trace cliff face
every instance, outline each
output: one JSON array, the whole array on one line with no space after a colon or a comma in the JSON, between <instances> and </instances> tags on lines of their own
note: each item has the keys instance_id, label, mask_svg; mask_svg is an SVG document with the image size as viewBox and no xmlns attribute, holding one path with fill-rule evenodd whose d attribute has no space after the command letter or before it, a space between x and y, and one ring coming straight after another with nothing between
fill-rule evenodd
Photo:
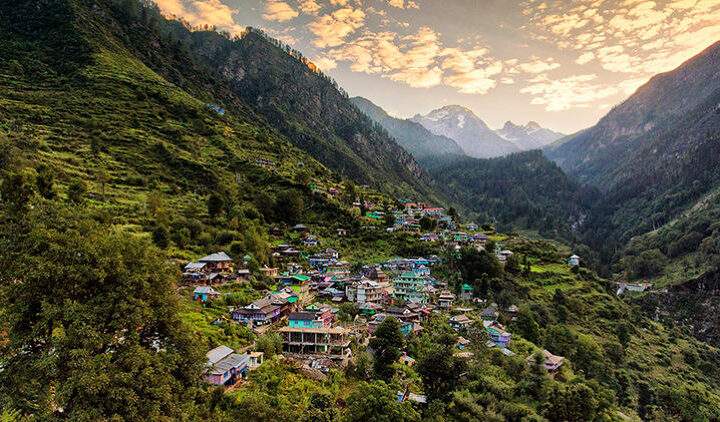
<instances>
[{"instance_id":1,"label":"cliff face","mask_svg":"<svg viewBox=\"0 0 720 422\"><path fill-rule=\"evenodd\" d=\"M662 291L653 293L639 300L640 304L648 315L664 321L672 326L679 326L687 328L697 338L715 346L720 346L720 272L716 271L698 278Z\"/></svg>"}]
</instances>

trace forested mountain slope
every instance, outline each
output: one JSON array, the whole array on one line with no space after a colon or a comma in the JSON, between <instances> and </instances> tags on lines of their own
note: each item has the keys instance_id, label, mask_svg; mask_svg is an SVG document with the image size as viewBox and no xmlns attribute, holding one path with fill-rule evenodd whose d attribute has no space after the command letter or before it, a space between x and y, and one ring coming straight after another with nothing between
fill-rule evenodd
<instances>
[{"instance_id":1,"label":"forested mountain slope","mask_svg":"<svg viewBox=\"0 0 720 422\"><path fill-rule=\"evenodd\" d=\"M478 221L495 221L503 228L534 229L549 237L559 236L569 239L573 237L572 230L584 222L590 208L597 199L597 193L594 189L581 186L563 173L559 167L545 158L540 150L535 150L492 159L479 159L468 157L448 157L444 160L428 165L429 171L450 198L476 213Z\"/></svg>"},{"instance_id":2,"label":"forested mountain slope","mask_svg":"<svg viewBox=\"0 0 720 422\"><path fill-rule=\"evenodd\" d=\"M354 97L350 99L360 110L384 128L404 148L414 156L416 160L420 161L425 160L431 160L448 154L459 155L464 155L463 150L459 147L455 141L444 136L436 135L432 133L420 124L406 119L401 119L395 118L387 114L384 110L365 98L359 97Z\"/></svg>"},{"instance_id":3,"label":"forested mountain slope","mask_svg":"<svg viewBox=\"0 0 720 422\"><path fill-rule=\"evenodd\" d=\"M590 220L588 238L604 244L608 259L634 236L652 231L672 221L682 213L689 210L720 185L720 141L720 71L720 43L712 46L674 71L656 76L626 101L614 109L595 126L579 133L546 151L547 155L572 175L597 186L605 192L605 199Z\"/></svg>"},{"instance_id":4,"label":"forested mountain slope","mask_svg":"<svg viewBox=\"0 0 720 422\"><path fill-rule=\"evenodd\" d=\"M208 216L205 207L209 195L216 199L218 213L227 216L264 213L260 218L291 223L297 217L287 211L289 204L301 201L316 219L343 219L342 204L311 192L310 182L321 188L339 185L340 179L266 123L223 83L178 47L177 41L159 34L160 15L133 2L49 2L46 8L37 10L35 2L27 1L12 5L3 4L0 76L3 151L18 167L32 162L33 174L48 179L45 195L68 197L74 188L85 201L95 202L111 221L150 231L157 224L190 230L190 245L207 242L215 233L214 229L203 235L202 219ZM135 38L154 44L141 55L136 54ZM224 113L215 106L221 102L229 109Z\"/></svg>"},{"instance_id":5,"label":"forested mountain slope","mask_svg":"<svg viewBox=\"0 0 720 422\"><path fill-rule=\"evenodd\" d=\"M341 175L363 184L368 184L389 192L411 196L432 197L431 181L409 153L402 149L393 139L353 105L346 94L330 79L312 68L312 64L295 52L257 30L251 29L241 37L231 40L213 31L190 31L175 21L166 30L200 61L209 66L214 74L227 81L233 93L241 98L295 144Z\"/></svg>"}]
</instances>

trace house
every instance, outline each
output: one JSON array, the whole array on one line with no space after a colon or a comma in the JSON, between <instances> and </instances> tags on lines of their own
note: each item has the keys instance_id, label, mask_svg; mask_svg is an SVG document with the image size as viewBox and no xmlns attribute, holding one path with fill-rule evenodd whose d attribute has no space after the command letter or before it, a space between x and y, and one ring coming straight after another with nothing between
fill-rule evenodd
<instances>
[{"instance_id":1,"label":"house","mask_svg":"<svg viewBox=\"0 0 720 422\"><path fill-rule=\"evenodd\" d=\"M564 357L554 355L547 350L543 350L542 354L543 366L548 372L553 373L557 372L564 362ZM527 357L527 362L532 365L536 362L536 355L534 354Z\"/></svg>"},{"instance_id":2,"label":"house","mask_svg":"<svg viewBox=\"0 0 720 422\"><path fill-rule=\"evenodd\" d=\"M473 298L474 291L472 286L466 283L461 286L460 296L461 300L466 301L471 301Z\"/></svg>"},{"instance_id":3,"label":"house","mask_svg":"<svg viewBox=\"0 0 720 422\"><path fill-rule=\"evenodd\" d=\"M198 262L206 264L206 271L212 272L223 273L233 273L233 260L224 252L218 252L204 257L198 260Z\"/></svg>"},{"instance_id":4,"label":"house","mask_svg":"<svg viewBox=\"0 0 720 422\"><path fill-rule=\"evenodd\" d=\"M456 348L460 350L463 350L471 343L470 340L463 338L465 337L459 336L456 342Z\"/></svg>"},{"instance_id":5,"label":"house","mask_svg":"<svg viewBox=\"0 0 720 422\"><path fill-rule=\"evenodd\" d=\"M502 250L498 252L497 252L496 256L499 261L504 264L510 257L514 255L513 251L507 250Z\"/></svg>"},{"instance_id":6,"label":"house","mask_svg":"<svg viewBox=\"0 0 720 422\"><path fill-rule=\"evenodd\" d=\"M440 308L447 309L451 308L455 299L455 295L450 292L446 290L443 290L440 294L438 298L438 305Z\"/></svg>"},{"instance_id":7,"label":"house","mask_svg":"<svg viewBox=\"0 0 720 422\"><path fill-rule=\"evenodd\" d=\"M302 240L303 245L313 247L318 245L319 243L319 241L313 236L308 236Z\"/></svg>"},{"instance_id":8,"label":"house","mask_svg":"<svg viewBox=\"0 0 720 422\"><path fill-rule=\"evenodd\" d=\"M296 224L296 225L292 227L292 230L296 232L305 233L309 231L308 227L302 224Z\"/></svg>"},{"instance_id":9,"label":"house","mask_svg":"<svg viewBox=\"0 0 720 422\"><path fill-rule=\"evenodd\" d=\"M324 321L318 318L315 313L309 312L294 312L289 314L288 319L288 327L293 328L320 328L324 326Z\"/></svg>"},{"instance_id":10,"label":"house","mask_svg":"<svg viewBox=\"0 0 720 422\"><path fill-rule=\"evenodd\" d=\"M427 303L428 299L427 295L425 292L425 284L426 278L418 275L414 272L410 271L406 271L393 280L394 292L394 297L398 299L410 302Z\"/></svg>"},{"instance_id":11,"label":"house","mask_svg":"<svg viewBox=\"0 0 720 422\"><path fill-rule=\"evenodd\" d=\"M419 321L419 314L408 307L399 307L394 306L386 308L386 314L394 317L401 321L408 322L414 322Z\"/></svg>"},{"instance_id":12,"label":"house","mask_svg":"<svg viewBox=\"0 0 720 422\"><path fill-rule=\"evenodd\" d=\"M399 391L397 393L397 401L401 403L406 401L410 401L415 403L424 405L427 404L427 395L416 394L408 391L405 392Z\"/></svg>"},{"instance_id":13,"label":"house","mask_svg":"<svg viewBox=\"0 0 720 422\"><path fill-rule=\"evenodd\" d=\"M502 348L506 348L509 343L511 338L511 334L505 330L501 324L497 323L493 323L493 324L486 326L485 329L491 340L495 346Z\"/></svg>"},{"instance_id":14,"label":"house","mask_svg":"<svg viewBox=\"0 0 720 422\"><path fill-rule=\"evenodd\" d=\"M230 348L226 346L219 346L207 352L207 368L205 374L205 378L208 383L215 385L231 385L236 384L237 380L245 377L249 368L250 359L249 355L236 353Z\"/></svg>"},{"instance_id":15,"label":"house","mask_svg":"<svg viewBox=\"0 0 720 422\"><path fill-rule=\"evenodd\" d=\"M193 292L193 301L199 301L204 303L214 299L220 296L220 293L218 292L210 286L197 286Z\"/></svg>"},{"instance_id":16,"label":"house","mask_svg":"<svg viewBox=\"0 0 720 422\"><path fill-rule=\"evenodd\" d=\"M337 359L346 359L351 356L349 334L349 330L341 327L293 327L288 326L280 328L279 332L283 339L283 350L288 353L307 354L322 354Z\"/></svg>"},{"instance_id":17,"label":"house","mask_svg":"<svg viewBox=\"0 0 720 422\"><path fill-rule=\"evenodd\" d=\"M567 262L569 266L574 267L576 267L580 265L580 257L577 255L572 255L568 260Z\"/></svg>"},{"instance_id":18,"label":"house","mask_svg":"<svg viewBox=\"0 0 720 422\"><path fill-rule=\"evenodd\" d=\"M249 370L253 370L260 366L263 362L264 358L264 354L263 352L259 352L255 351L257 352L250 352L248 353L249 359Z\"/></svg>"},{"instance_id":19,"label":"house","mask_svg":"<svg viewBox=\"0 0 720 422\"><path fill-rule=\"evenodd\" d=\"M517 315L519 311L519 309L515 304L511 305L507 308L507 312L511 318L511 320L515 320Z\"/></svg>"},{"instance_id":20,"label":"house","mask_svg":"<svg viewBox=\"0 0 720 422\"><path fill-rule=\"evenodd\" d=\"M621 282L618 289L617 294L618 296L622 294L626 291L635 292L643 292L652 287L653 283L629 283Z\"/></svg>"},{"instance_id":21,"label":"house","mask_svg":"<svg viewBox=\"0 0 720 422\"><path fill-rule=\"evenodd\" d=\"M281 315L281 306L274 304L270 297L267 297L253 302L247 306L235 309L232 313L232 318L242 323L248 324L261 325L269 324L277 321Z\"/></svg>"},{"instance_id":22,"label":"house","mask_svg":"<svg viewBox=\"0 0 720 422\"><path fill-rule=\"evenodd\" d=\"M483 310L482 315L482 319L485 321L495 321L497 318L499 314L496 307L491 306Z\"/></svg>"},{"instance_id":23,"label":"house","mask_svg":"<svg viewBox=\"0 0 720 422\"><path fill-rule=\"evenodd\" d=\"M301 274L286 274L288 273L275 277L275 279L279 284L287 286L290 285L303 285L307 283L311 280L311 277Z\"/></svg>"},{"instance_id":24,"label":"house","mask_svg":"<svg viewBox=\"0 0 720 422\"><path fill-rule=\"evenodd\" d=\"M374 267L368 272L367 277L371 279L376 281L381 284L389 282L389 278L385 272L379 267Z\"/></svg>"},{"instance_id":25,"label":"house","mask_svg":"<svg viewBox=\"0 0 720 422\"><path fill-rule=\"evenodd\" d=\"M359 304L372 303L376 304L387 303L387 295L386 291L379 282L362 278L362 279L347 286L345 292L348 301L353 301Z\"/></svg>"},{"instance_id":26,"label":"house","mask_svg":"<svg viewBox=\"0 0 720 422\"><path fill-rule=\"evenodd\" d=\"M264 277L272 278L278 275L278 269L276 268L270 268L266 266L265 266L259 270Z\"/></svg>"},{"instance_id":27,"label":"house","mask_svg":"<svg viewBox=\"0 0 720 422\"><path fill-rule=\"evenodd\" d=\"M205 104L207 105L205 106L210 110L221 116L224 116L226 111L225 110L225 109L216 104L212 103Z\"/></svg>"},{"instance_id":28,"label":"house","mask_svg":"<svg viewBox=\"0 0 720 422\"><path fill-rule=\"evenodd\" d=\"M376 314L382 310L383 308L382 306L377 304L373 303L366 302L358 307L359 311L360 314L363 315L368 316L372 316Z\"/></svg>"},{"instance_id":29,"label":"house","mask_svg":"<svg viewBox=\"0 0 720 422\"><path fill-rule=\"evenodd\" d=\"M402 364L403 365L411 367L415 365L416 361L415 359L409 356L404 352L399 359L398 362Z\"/></svg>"},{"instance_id":30,"label":"house","mask_svg":"<svg viewBox=\"0 0 720 422\"><path fill-rule=\"evenodd\" d=\"M347 230L342 228L338 228L336 231L337 236L339 237L343 237L347 236Z\"/></svg>"},{"instance_id":31,"label":"house","mask_svg":"<svg viewBox=\"0 0 720 422\"><path fill-rule=\"evenodd\" d=\"M237 275L240 280L247 281L250 279L251 275L251 273L249 269L240 269L238 270L237 271Z\"/></svg>"},{"instance_id":32,"label":"house","mask_svg":"<svg viewBox=\"0 0 720 422\"><path fill-rule=\"evenodd\" d=\"M377 328L385 319L390 318L394 318L400 321L401 325L400 330L403 335L407 336L422 329L419 325L416 328L416 324L413 322L399 320L396 316L382 313L380 314L376 314L372 321L368 322L368 331L370 334L374 333Z\"/></svg>"},{"instance_id":33,"label":"house","mask_svg":"<svg viewBox=\"0 0 720 422\"><path fill-rule=\"evenodd\" d=\"M464 314L460 314L452 317L449 320L451 327L457 331L466 329L472 325L473 321Z\"/></svg>"},{"instance_id":34,"label":"house","mask_svg":"<svg viewBox=\"0 0 720 422\"><path fill-rule=\"evenodd\" d=\"M205 273L206 266L207 264L199 262L190 262L183 268L185 273L191 274L192 273Z\"/></svg>"}]
</instances>

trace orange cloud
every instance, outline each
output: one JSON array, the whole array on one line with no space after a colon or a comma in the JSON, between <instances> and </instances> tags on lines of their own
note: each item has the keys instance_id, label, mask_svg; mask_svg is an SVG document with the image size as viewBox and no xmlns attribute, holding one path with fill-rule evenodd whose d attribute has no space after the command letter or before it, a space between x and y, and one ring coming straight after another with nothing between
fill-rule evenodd
<instances>
[{"instance_id":1,"label":"orange cloud","mask_svg":"<svg viewBox=\"0 0 720 422\"><path fill-rule=\"evenodd\" d=\"M300 14L287 3L283 1L271 0L266 2L263 18L270 21L283 22L288 21L293 19Z\"/></svg>"}]
</instances>

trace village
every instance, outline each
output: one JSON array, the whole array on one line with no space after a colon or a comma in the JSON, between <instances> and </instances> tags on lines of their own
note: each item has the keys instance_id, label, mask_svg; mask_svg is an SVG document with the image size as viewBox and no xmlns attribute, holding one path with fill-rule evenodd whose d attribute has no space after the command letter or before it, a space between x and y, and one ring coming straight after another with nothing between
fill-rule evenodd
<instances>
[{"instance_id":1,"label":"village","mask_svg":"<svg viewBox=\"0 0 720 422\"><path fill-rule=\"evenodd\" d=\"M203 306L210 306L223 295L223 286L247 283L255 277L269 280L269 288L261 293L260 298L241 306L229 306L222 320L226 323L243 325L257 335L276 333L281 337L283 358L292 361L313 376L321 377L332 368L343 368L354 360L353 349L361 346L371 353L370 340L379 326L388 319L398 320L403 337L421 334L425 322L440 315L456 333L455 354L461 358L472 358L472 339L488 349L495 348L508 357L516 355L510 348L512 335L501 321L512 321L519 310L515 304L503 307L480 296L470 279L451 284L435 270L443 263L438 255L422 257L398 257L380 262L360 265L346 261L337 250L323 247L310 228L301 223L289 228L296 241L277 244L272 251L274 267L263 266L252 271L249 266L252 256L232 257L221 250L184 265L182 291ZM404 231L412 233L422 242L432 242L454 252L467 247L481 251L492 245L492 253L503 266L514 254L492 241L483 228L471 223L459 227L445 209L406 201L403 208L393 212L389 231ZM264 353L251 345L240 351L221 344L207 352L205 379L210 384L231 388L243 383L249 373L263 363ZM526 358L529 366L542 355L542 365L551 377L563 364L564 358L542 349ZM398 399L423 403L425 398L422 392L398 392ZM389 221L383 211L366 211L366 219ZM411 367L416 359L404 351L398 362ZM580 266L580 257L573 255L566 260L569 267ZM337 229L335 235L340 237L348 235L344 229Z\"/></svg>"}]
</instances>

